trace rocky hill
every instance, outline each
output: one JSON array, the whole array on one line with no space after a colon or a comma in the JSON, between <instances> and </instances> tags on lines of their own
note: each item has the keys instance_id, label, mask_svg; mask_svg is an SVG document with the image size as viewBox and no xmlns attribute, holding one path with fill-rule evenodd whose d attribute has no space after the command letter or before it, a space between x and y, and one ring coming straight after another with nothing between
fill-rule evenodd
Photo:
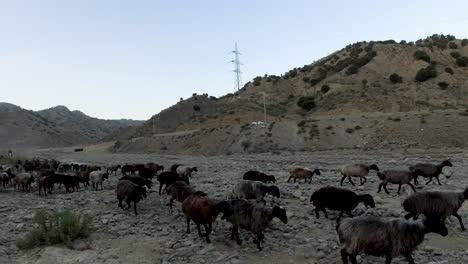
<instances>
[{"instance_id":1,"label":"rocky hill","mask_svg":"<svg viewBox=\"0 0 468 264\"><path fill-rule=\"evenodd\" d=\"M79 111L71 111L67 108L63 106L59 106L37 112L24 109L18 106L7 103L0 103L0 148L37 147L55 147L79 144L84 144L100 142L104 139L113 139L113 134L117 131L122 131L126 129L133 129L133 126L141 125L142 121L126 120L103 120L90 117Z\"/></svg>"},{"instance_id":2,"label":"rocky hill","mask_svg":"<svg viewBox=\"0 0 468 264\"><path fill-rule=\"evenodd\" d=\"M347 147L361 145L366 142L393 142L392 134L383 134L370 140L351 140L347 137L352 133L332 133L333 124L342 125L343 131L364 125L370 129L365 132L375 136L377 127L360 118L364 116L374 116L377 122L385 125L393 123L387 118L401 118L401 114L412 122L419 122L421 116L431 116L434 111L449 111L465 122L465 110L468 105L468 40L455 38L449 35L435 35L415 42L376 41L355 43L315 62L291 70L280 76L267 75L256 77L237 94L229 94L220 98L194 94L191 98L184 100L154 116L136 131L131 141L119 141L113 149L117 151L171 151L177 153L207 148L206 144L212 144L217 132L222 130L228 133L218 136L227 142L217 142L213 151L220 149L226 152L243 150L242 142L259 142L242 134L252 121L263 120L263 97L265 96L268 125L274 125L267 133L271 134L267 141L281 149L322 148L324 141L328 147L336 143L336 147ZM328 141L323 138L326 132L333 138ZM443 120L444 112L433 121ZM350 116L347 122L335 122ZM401 122L396 128L407 129ZM275 133L274 126L283 128ZM204 136L197 138L196 134L201 132ZM159 136L150 136L164 134L164 140ZM312 132L307 133L310 124ZM306 133L293 140L287 140ZM336 139L337 134L343 135ZM350 123L350 118L356 122ZM414 124L408 123L409 128Z\"/></svg>"}]
</instances>

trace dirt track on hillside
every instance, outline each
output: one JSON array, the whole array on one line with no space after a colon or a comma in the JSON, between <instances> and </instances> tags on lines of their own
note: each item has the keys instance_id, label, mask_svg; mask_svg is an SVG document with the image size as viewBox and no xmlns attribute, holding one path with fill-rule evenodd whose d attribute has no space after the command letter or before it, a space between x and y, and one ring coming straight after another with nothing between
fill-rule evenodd
<instances>
[{"instance_id":1,"label":"dirt track on hillside","mask_svg":"<svg viewBox=\"0 0 468 264\"><path fill-rule=\"evenodd\" d=\"M68 195L61 191L46 198L38 196L35 187L32 193L19 193L10 189L0 191L0 219L4 219L0 228L0 263L239 263L341 263L334 221L338 214L329 211L330 219L315 219L309 199L314 190L327 185L339 186L339 176L334 170L345 164L359 161L377 163L381 169L403 168L416 161L438 161L450 157L453 161L453 178L441 178L443 186L434 185L422 186L417 190L432 190L459 191L468 185L468 150L444 150L392 152L384 151L360 152L356 150L274 155L218 156L213 157L191 156L162 156L146 154L110 154L104 151L74 153L64 150L46 150L31 152L27 154L67 161L107 164L154 161L167 167L174 163L198 166L200 171L191 180L196 189L204 191L214 198L223 198L245 171L255 169L273 173L277 178L282 197L275 201L287 209L289 220L286 225L275 219L265 233L264 250L259 253L253 243L251 234L241 230L243 244L239 246L229 239L229 224L218 220L212 238L212 243L208 245L194 231L190 236L185 233L185 221L178 203L171 213L166 205L168 199L153 192L138 205L139 215L135 217L131 211L124 211L118 208L114 192L118 176L111 176L103 191L82 190ZM18 251L14 242L32 228L31 221L34 211L41 208L46 210L70 208L89 213L94 216L94 232L89 241L75 242L75 249L56 247L39 248L27 251ZM449 236L428 235L425 241L413 255L417 263L468 263L468 232L461 233L457 219L448 218ZM398 217L402 215L401 201L411 193L410 187L404 187L400 196L396 195L396 186L389 186L390 195L376 193L378 181L373 172L364 188L353 187L345 181L345 186L361 193L373 194L378 207L367 211L360 205L353 214L368 214ZM322 175L313 178L312 184L287 183L288 169L295 166L316 167L322 169ZM383 263L384 259L363 255L361 263ZM459 211L468 226L468 204ZM393 263L407 263L401 258L396 258Z\"/></svg>"}]
</instances>

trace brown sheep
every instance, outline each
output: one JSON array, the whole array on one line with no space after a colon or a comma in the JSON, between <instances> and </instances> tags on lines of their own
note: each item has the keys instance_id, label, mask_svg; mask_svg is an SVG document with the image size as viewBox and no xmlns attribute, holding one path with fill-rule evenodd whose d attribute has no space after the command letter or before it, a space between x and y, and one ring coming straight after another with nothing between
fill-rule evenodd
<instances>
[{"instance_id":1,"label":"brown sheep","mask_svg":"<svg viewBox=\"0 0 468 264\"><path fill-rule=\"evenodd\" d=\"M16 175L14 179L15 183L15 188L16 186L19 191L20 185L21 185L23 193L25 191L29 192L31 188L31 184L34 183L35 179L30 173L20 173Z\"/></svg>"},{"instance_id":2,"label":"brown sheep","mask_svg":"<svg viewBox=\"0 0 468 264\"><path fill-rule=\"evenodd\" d=\"M126 211L127 210L131 207L131 202L135 203L134 204L134 211L135 215L138 215L137 211L137 207L136 205L142 198L146 198L147 194L147 192L145 188L131 182L132 181L126 180L122 180L118 182L116 191L118 202L118 206L123 209L122 201L126 201L127 205Z\"/></svg>"},{"instance_id":3,"label":"brown sheep","mask_svg":"<svg viewBox=\"0 0 468 264\"><path fill-rule=\"evenodd\" d=\"M196 194L194 195L206 196L206 194L200 191L196 191L191 187L189 185L182 181L176 181L176 182L166 188L167 194L171 196L169 205L171 210L173 206L173 201L176 200L182 203L185 199L191 195Z\"/></svg>"},{"instance_id":4,"label":"brown sheep","mask_svg":"<svg viewBox=\"0 0 468 264\"><path fill-rule=\"evenodd\" d=\"M312 176L315 174L317 175L321 175L319 168L312 171L312 170L304 168L297 168L290 170L290 176L288 179L288 183L293 177L295 183L296 181L296 179L302 179L306 180L303 182L306 183L308 178L309 180L309 184L310 184L312 180Z\"/></svg>"},{"instance_id":5,"label":"brown sheep","mask_svg":"<svg viewBox=\"0 0 468 264\"><path fill-rule=\"evenodd\" d=\"M205 236L207 243L210 243L209 235L212 231L212 225L215 221L220 213L229 214L229 203L225 201L220 202L216 202L206 197L198 195L192 195L187 197L182 204L182 210L186 217L187 223L187 234L190 234L190 220L194 221L197 227L199 236L201 237ZM200 227L200 225L203 225L206 233L202 234Z\"/></svg>"}]
</instances>

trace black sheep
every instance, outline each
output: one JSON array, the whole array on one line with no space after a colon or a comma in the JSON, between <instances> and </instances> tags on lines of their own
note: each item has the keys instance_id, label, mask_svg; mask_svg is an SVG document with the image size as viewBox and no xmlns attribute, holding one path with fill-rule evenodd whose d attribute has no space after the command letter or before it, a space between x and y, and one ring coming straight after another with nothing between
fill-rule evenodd
<instances>
[{"instance_id":1,"label":"black sheep","mask_svg":"<svg viewBox=\"0 0 468 264\"><path fill-rule=\"evenodd\" d=\"M368 194L359 195L349 190L345 189L328 186L329 187L324 187L314 192L309 200L315 205L315 210L316 218L319 219L319 211L323 211L327 219L328 215L325 208L327 208L331 210L340 211L340 216L339 214L338 221L342 216L345 211L350 217L354 217L351 212L358 204L362 202L367 207L375 208L375 202L372 196Z\"/></svg>"}]
</instances>

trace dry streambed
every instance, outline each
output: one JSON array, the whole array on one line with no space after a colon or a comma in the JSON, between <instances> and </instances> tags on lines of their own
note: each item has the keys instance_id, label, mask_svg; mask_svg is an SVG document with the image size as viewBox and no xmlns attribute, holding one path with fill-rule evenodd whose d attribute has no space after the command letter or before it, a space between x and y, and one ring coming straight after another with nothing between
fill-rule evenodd
<instances>
[{"instance_id":1,"label":"dry streambed","mask_svg":"<svg viewBox=\"0 0 468 264\"><path fill-rule=\"evenodd\" d=\"M211 244L207 244L194 232L190 235L185 234L185 222L178 203L171 213L167 205L168 199L153 192L138 205L139 214L136 218L131 211L124 211L118 208L114 190L119 176L111 176L103 191L83 190L67 195L62 191L47 197L39 197L35 188L33 193L19 193L10 189L0 192L0 217L3 221L0 230L0 263L220 263L242 263L246 262L265 263L341 263L335 225L336 214L329 211L330 219L315 219L309 199L314 190L327 185L339 186L340 177L334 170L345 164L358 161L377 163L381 169L404 168L415 161L428 160L436 161L452 157L455 173L451 179L442 178L443 186L434 185L420 186L418 190L437 190L456 191L468 186L468 152L464 150L398 151L363 152L353 151L329 151L325 152L275 155L207 157L187 156L160 156L147 154L63 153L50 151L35 154L44 157L55 157L64 161L88 162L102 164L156 161L168 167L175 162L201 168L192 181L196 189L205 191L212 197L221 199L229 192L244 172L253 169L263 170L273 174L279 179L278 185L283 195L275 201L287 209L289 220L286 226L275 219L265 233L264 250L258 253L251 234L241 230L243 244L239 246L229 239L229 223L218 221L215 225ZM70 208L93 214L95 231L88 241L75 241L72 249L60 247L48 247L19 252L14 242L32 228L32 219L37 209L56 210L63 208ZM416 263L468 263L468 232L461 233L456 218L448 218L449 236L444 238L430 234L414 255ZM376 194L378 178L372 173L364 187L353 187L345 180L345 186L361 193L371 193L375 198L378 207L366 211L361 205L352 213L391 216L402 216L401 202L411 191L409 187L403 187L401 196L396 195L396 186L389 185L390 196L384 193ZM287 183L288 170L294 166L319 167L322 171L322 176L314 176L312 184L296 183ZM361 256L360 263L383 263L384 259L367 256ZM462 207L460 213L466 225L468 224L468 203ZM393 263L407 263L401 258L396 258Z\"/></svg>"}]
</instances>

